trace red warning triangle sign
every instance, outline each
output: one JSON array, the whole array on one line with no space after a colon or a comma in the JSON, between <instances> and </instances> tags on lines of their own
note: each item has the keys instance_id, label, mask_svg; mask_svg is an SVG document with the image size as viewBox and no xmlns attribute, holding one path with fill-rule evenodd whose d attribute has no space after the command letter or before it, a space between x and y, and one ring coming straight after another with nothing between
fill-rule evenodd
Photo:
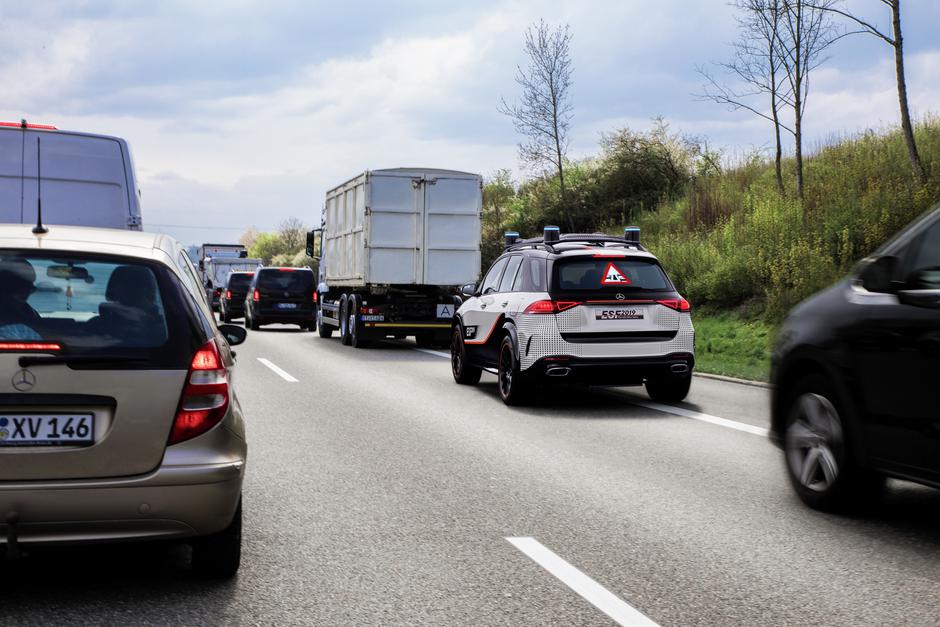
<instances>
[{"instance_id":1,"label":"red warning triangle sign","mask_svg":"<svg viewBox=\"0 0 940 627\"><path fill-rule=\"evenodd\" d=\"M601 280L601 285L630 285L631 282L611 261L605 270Z\"/></svg>"}]
</instances>

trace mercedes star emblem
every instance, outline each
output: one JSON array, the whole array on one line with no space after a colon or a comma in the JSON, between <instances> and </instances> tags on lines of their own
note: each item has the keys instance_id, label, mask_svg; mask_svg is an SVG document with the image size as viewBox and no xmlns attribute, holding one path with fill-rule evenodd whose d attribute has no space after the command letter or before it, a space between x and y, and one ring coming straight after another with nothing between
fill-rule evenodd
<instances>
[{"instance_id":1,"label":"mercedes star emblem","mask_svg":"<svg viewBox=\"0 0 940 627\"><path fill-rule=\"evenodd\" d=\"M617 293L616 295L616 299L619 300L623 300L625 299L625 295L622 293Z\"/></svg>"},{"instance_id":2,"label":"mercedes star emblem","mask_svg":"<svg viewBox=\"0 0 940 627\"><path fill-rule=\"evenodd\" d=\"M12 385L17 391L24 392L31 390L36 385L36 377L32 372L26 369L21 369L14 374L12 380Z\"/></svg>"}]
</instances>

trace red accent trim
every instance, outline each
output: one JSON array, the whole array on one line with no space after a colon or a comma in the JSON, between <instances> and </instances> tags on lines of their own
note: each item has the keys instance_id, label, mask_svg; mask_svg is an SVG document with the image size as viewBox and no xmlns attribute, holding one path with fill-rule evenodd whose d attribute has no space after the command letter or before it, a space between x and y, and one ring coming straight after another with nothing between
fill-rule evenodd
<instances>
[{"instance_id":1,"label":"red accent trim","mask_svg":"<svg viewBox=\"0 0 940 627\"><path fill-rule=\"evenodd\" d=\"M59 130L55 126L47 124L39 124L27 123L25 126L26 129L43 130ZM21 122L0 122L0 127L21 128L25 128Z\"/></svg>"},{"instance_id":2,"label":"red accent trim","mask_svg":"<svg viewBox=\"0 0 940 627\"><path fill-rule=\"evenodd\" d=\"M603 259L623 259L628 256L625 254L594 254L592 258Z\"/></svg>"},{"instance_id":3,"label":"red accent trim","mask_svg":"<svg viewBox=\"0 0 940 627\"><path fill-rule=\"evenodd\" d=\"M0 351L35 351L39 352L58 351L63 350L60 344L52 342L6 342L0 342Z\"/></svg>"},{"instance_id":4,"label":"red accent trim","mask_svg":"<svg viewBox=\"0 0 940 627\"><path fill-rule=\"evenodd\" d=\"M464 344L470 344L477 345L486 344L489 340L496 328L504 317L501 313L497 318L493 326L490 330L485 339L481 340L464 340Z\"/></svg>"},{"instance_id":5,"label":"red accent trim","mask_svg":"<svg viewBox=\"0 0 940 627\"><path fill-rule=\"evenodd\" d=\"M600 304L617 303L634 304L638 304L642 303L651 304L656 301L650 299L630 300L624 300L588 300L586 304Z\"/></svg>"},{"instance_id":6,"label":"red accent trim","mask_svg":"<svg viewBox=\"0 0 940 627\"><path fill-rule=\"evenodd\" d=\"M689 312L691 308L690 302L681 296L676 299L666 299L655 301L659 304L671 309L681 312Z\"/></svg>"}]
</instances>

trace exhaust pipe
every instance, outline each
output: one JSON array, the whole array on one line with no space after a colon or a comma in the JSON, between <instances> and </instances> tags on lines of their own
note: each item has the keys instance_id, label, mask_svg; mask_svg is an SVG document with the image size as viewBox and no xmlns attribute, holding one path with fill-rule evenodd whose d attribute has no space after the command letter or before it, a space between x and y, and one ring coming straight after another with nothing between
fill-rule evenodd
<instances>
[{"instance_id":1,"label":"exhaust pipe","mask_svg":"<svg viewBox=\"0 0 940 627\"><path fill-rule=\"evenodd\" d=\"M685 374L689 372L689 366L683 362L678 364L672 364L670 367L670 371L674 374Z\"/></svg>"},{"instance_id":2,"label":"exhaust pipe","mask_svg":"<svg viewBox=\"0 0 940 627\"><path fill-rule=\"evenodd\" d=\"M547 369L546 375L552 377L566 377L570 372L572 370L568 367L552 367Z\"/></svg>"}]
</instances>

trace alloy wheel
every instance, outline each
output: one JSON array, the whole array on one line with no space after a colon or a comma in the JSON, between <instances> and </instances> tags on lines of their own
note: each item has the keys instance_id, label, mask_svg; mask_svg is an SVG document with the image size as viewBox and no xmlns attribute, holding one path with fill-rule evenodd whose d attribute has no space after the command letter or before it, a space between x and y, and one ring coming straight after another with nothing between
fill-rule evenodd
<instances>
[{"instance_id":1,"label":"alloy wheel","mask_svg":"<svg viewBox=\"0 0 940 627\"><path fill-rule=\"evenodd\" d=\"M830 490L838 478L844 443L844 435L841 421L833 404L824 396L814 393L805 393L798 398L794 406L792 418L786 432L785 441L787 462L791 473L805 488L817 492Z\"/></svg>"},{"instance_id":2,"label":"alloy wheel","mask_svg":"<svg viewBox=\"0 0 940 627\"><path fill-rule=\"evenodd\" d=\"M500 391L504 398L509 396L512 390L513 374L513 355L509 344L503 346L500 354L499 365L499 385Z\"/></svg>"},{"instance_id":3,"label":"alloy wheel","mask_svg":"<svg viewBox=\"0 0 940 627\"><path fill-rule=\"evenodd\" d=\"M451 346L451 350L452 370L455 377L459 377L462 369L462 363L463 361L461 348L461 338L458 332L456 330L452 337Z\"/></svg>"}]
</instances>

